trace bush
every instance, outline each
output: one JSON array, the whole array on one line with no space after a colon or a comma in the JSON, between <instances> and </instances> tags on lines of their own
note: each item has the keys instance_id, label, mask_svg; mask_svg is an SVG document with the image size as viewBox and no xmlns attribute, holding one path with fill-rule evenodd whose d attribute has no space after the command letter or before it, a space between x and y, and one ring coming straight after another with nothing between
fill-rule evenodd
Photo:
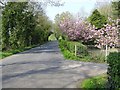
<instances>
[{"instance_id":1,"label":"bush","mask_svg":"<svg viewBox=\"0 0 120 90\"><path fill-rule=\"evenodd\" d=\"M87 47L79 42L68 41L67 44L67 48L70 52L74 53L75 51L75 44L77 48L77 55L82 55L80 54L85 55L87 55L88 54L87 49Z\"/></svg>"},{"instance_id":2,"label":"bush","mask_svg":"<svg viewBox=\"0 0 120 90\"><path fill-rule=\"evenodd\" d=\"M108 88L110 88L112 90L120 88L120 52L112 52L112 54L111 52L107 58L107 62L109 66L108 69L108 73L107 71L108 75Z\"/></svg>"},{"instance_id":3,"label":"bush","mask_svg":"<svg viewBox=\"0 0 120 90\"><path fill-rule=\"evenodd\" d=\"M78 57L84 56L88 55L87 47L81 43L80 42L70 41L60 40L60 47L62 51L65 50L67 50L74 55L75 55L75 44L77 48L77 51L76 52Z\"/></svg>"},{"instance_id":4,"label":"bush","mask_svg":"<svg viewBox=\"0 0 120 90\"><path fill-rule=\"evenodd\" d=\"M66 59L71 59L78 60L83 57L88 55L87 47L79 42L69 41L63 40L59 40L59 47L60 47L63 54ZM77 48L76 54L77 54L75 57L75 44Z\"/></svg>"}]
</instances>

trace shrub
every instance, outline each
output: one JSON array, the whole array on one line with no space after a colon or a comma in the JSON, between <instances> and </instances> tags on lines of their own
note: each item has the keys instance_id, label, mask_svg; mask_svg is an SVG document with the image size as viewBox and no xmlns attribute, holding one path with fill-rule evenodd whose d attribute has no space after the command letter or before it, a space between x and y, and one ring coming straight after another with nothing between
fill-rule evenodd
<instances>
[{"instance_id":1,"label":"shrub","mask_svg":"<svg viewBox=\"0 0 120 90\"><path fill-rule=\"evenodd\" d=\"M70 53L74 54L75 52L75 44L77 48L76 54L77 52L77 56L81 56L79 57L84 56L88 54L87 47L81 43L80 42L70 41L60 40L60 46L61 50L65 50L64 49L69 51Z\"/></svg>"},{"instance_id":2,"label":"shrub","mask_svg":"<svg viewBox=\"0 0 120 90\"><path fill-rule=\"evenodd\" d=\"M76 59L77 60L83 57L88 55L87 47L79 42L72 41L60 40L59 41L59 45L61 49L61 51L62 51L65 58L68 59ZM75 57L75 44L77 48L76 54L77 54Z\"/></svg>"},{"instance_id":3,"label":"shrub","mask_svg":"<svg viewBox=\"0 0 120 90\"><path fill-rule=\"evenodd\" d=\"M62 52L63 50L64 52L66 45L67 47L66 41L64 40L59 40L59 46Z\"/></svg>"},{"instance_id":4,"label":"shrub","mask_svg":"<svg viewBox=\"0 0 120 90\"><path fill-rule=\"evenodd\" d=\"M109 66L108 69L108 73L107 71L108 75L108 88L110 88L112 90L120 88L120 52L112 52L112 54L111 52L107 58L107 62Z\"/></svg>"},{"instance_id":5,"label":"shrub","mask_svg":"<svg viewBox=\"0 0 120 90\"><path fill-rule=\"evenodd\" d=\"M77 52L78 56L80 54L87 54L87 47L79 42L68 41L67 43L67 47L70 52L74 53L75 51L75 44L77 48Z\"/></svg>"}]
</instances>

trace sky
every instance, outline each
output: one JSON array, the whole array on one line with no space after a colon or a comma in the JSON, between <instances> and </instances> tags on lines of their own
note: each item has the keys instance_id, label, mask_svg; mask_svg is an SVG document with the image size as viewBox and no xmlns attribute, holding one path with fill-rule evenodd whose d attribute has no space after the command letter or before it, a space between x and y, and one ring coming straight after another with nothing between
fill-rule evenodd
<instances>
[{"instance_id":1,"label":"sky","mask_svg":"<svg viewBox=\"0 0 120 90\"><path fill-rule=\"evenodd\" d=\"M56 7L54 6L50 6L50 5L46 7L46 13L50 20L54 21L54 17L57 16L55 15L59 13L60 14L63 12L68 11L74 15L78 14L78 12L80 16L89 16L93 10L96 6L96 1L99 2L103 2L108 1L110 0L63 0L60 2L65 2L63 6Z\"/></svg>"}]
</instances>

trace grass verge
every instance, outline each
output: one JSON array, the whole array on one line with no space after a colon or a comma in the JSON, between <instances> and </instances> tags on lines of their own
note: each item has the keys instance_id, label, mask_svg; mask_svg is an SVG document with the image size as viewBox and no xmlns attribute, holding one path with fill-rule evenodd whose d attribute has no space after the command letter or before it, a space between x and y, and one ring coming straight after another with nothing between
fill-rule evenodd
<instances>
[{"instance_id":1,"label":"grass verge","mask_svg":"<svg viewBox=\"0 0 120 90\"><path fill-rule=\"evenodd\" d=\"M2 60L4 58L12 55L15 54L28 50L37 46L39 45L33 45L31 46L25 47L23 48L13 49L1 52L0 53L0 59Z\"/></svg>"},{"instance_id":2,"label":"grass verge","mask_svg":"<svg viewBox=\"0 0 120 90\"><path fill-rule=\"evenodd\" d=\"M97 76L87 79L84 80L79 86L79 88L83 88L83 90L90 90L88 89L92 90L96 90L96 89L100 90L98 89L103 90L106 88L107 80L107 74L102 74L104 75Z\"/></svg>"}]
</instances>

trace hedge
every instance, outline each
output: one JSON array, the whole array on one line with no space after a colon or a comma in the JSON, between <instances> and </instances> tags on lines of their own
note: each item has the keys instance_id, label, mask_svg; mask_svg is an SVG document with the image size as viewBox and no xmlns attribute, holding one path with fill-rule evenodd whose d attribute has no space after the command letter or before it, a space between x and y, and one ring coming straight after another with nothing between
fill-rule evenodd
<instances>
[{"instance_id":1,"label":"hedge","mask_svg":"<svg viewBox=\"0 0 120 90\"><path fill-rule=\"evenodd\" d=\"M79 42L71 41L61 40L59 41L60 45L59 43L61 50L65 50L63 49L67 50L72 53L75 53L75 44L77 48L77 49L76 53L77 51L77 56L81 56L86 55L88 54L87 47L81 43Z\"/></svg>"},{"instance_id":2,"label":"hedge","mask_svg":"<svg viewBox=\"0 0 120 90\"><path fill-rule=\"evenodd\" d=\"M110 88L112 90L117 90L119 88L120 90L120 52L112 52L112 54L111 52L107 58L107 62L109 66L108 67L108 73L107 71L108 77L108 88Z\"/></svg>"}]
</instances>

